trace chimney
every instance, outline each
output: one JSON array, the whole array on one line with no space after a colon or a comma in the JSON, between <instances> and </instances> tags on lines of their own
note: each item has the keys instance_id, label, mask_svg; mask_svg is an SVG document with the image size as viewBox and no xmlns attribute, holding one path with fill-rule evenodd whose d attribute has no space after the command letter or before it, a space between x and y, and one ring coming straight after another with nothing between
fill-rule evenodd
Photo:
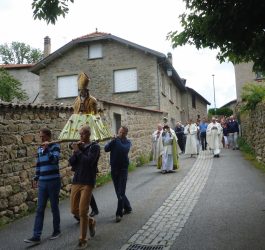
<instances>
[{"instance_id":1,"label":"chimney","mask_svg":"<svg viewBox=\"0 0 265 250\"><path fill-rule=\"evenodd\" d=\"M168 60L170 61L171 65L173 65L173 62L172 53L168 52L167 55Z\"/></svg>"},{"instance_id":2,"label":"chimney","mask_svg":"<svg viewBox=\"0 0 265 250\"><path fill-rule=\"evenodd\" d=\"M51 52L51 40L47 35L44 39L44 48L43 55L44 53L44 58L48 56Z\"/></svg>"}]
</instances>

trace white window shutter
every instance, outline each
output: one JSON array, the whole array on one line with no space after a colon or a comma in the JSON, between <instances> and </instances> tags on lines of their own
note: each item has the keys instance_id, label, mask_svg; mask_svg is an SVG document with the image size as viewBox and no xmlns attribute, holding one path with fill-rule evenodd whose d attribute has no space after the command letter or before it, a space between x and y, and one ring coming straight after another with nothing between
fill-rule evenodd
<instances>
[{"instance_id":1,"label":"white window shutter","mask_svg":"<svg viewBox=\"0 0 265 250\"><path fill-rule=\"evenodd\" d=\"M114 92L121 92L136 91L137 89L137 73L136 69L127 69L125 70L118 70L114 71Z\"/></svg>"},{"instance_id":2,"label":"white window shutter","mask_svg":"<svg viewBox=\"0 0 265 250\"><path fill-rule=\"evenodd\" d=\"M100 44L91 44L93 45L89 45L89 59L100 58L102 58L102 45Z\"/></svg>"},{"instance_id":3,"label":"white window shutter","mask_svg":"<svg viewBox=\"0 0 265 250\"><path fill-rule=\"evenodd\" d=\"M78 75L73 75L71 76L60 76L57 78L58 84L58 98L60 98L73 97L78 95L78 86L77 81Z\"/></svg>"}]
</instances>

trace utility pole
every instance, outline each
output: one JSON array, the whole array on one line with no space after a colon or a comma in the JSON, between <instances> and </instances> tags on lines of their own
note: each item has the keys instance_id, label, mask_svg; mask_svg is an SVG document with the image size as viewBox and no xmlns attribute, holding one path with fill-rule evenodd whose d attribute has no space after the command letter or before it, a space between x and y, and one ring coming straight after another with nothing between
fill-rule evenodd
<instances>
[{"instance_id":1,"label":"utility pole","mask_svg":"<svg viewBox=\"0 0 265 250\"><path fill-rule=\"evenodd\" d=\"M215 88L214 77L215 75L214 74L212 75L213 79L213 84L214 98L214 104L215 116L216 114L216 105L215 92Z\"/></svg>"}]
</instances>

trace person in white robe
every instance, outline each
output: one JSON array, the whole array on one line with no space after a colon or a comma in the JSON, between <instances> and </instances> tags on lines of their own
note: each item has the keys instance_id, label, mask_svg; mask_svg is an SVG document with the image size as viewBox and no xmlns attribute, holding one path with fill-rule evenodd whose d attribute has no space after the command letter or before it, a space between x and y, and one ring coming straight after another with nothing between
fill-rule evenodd
<instances>
[{"instance_id":1,"label":"person in white robe","mask_svg":"<svg viewBox=\"0 0 265 250\"><path fill-rule=\"evenodd\" d=\"M152 158L153 164L156 164L157 161L159 156L157 148L158 140L159 137L162 132L163 128L162 124L158 124L157 126L157 130L154 131L152 135Z\"/></svg>"},{"instance_id":2,"label":"person in white robe","mask_svg":"<svg viewBox=\"0 0 265 250\"><path fill-rule=\"evenodd\" d=\"M197 155L198 151L197 150L197 133L198 129L195 123L193 123L191 119L190 119L184 129L184 133L186 136L185 154L193 156L193 155Z\"/></svg>"},{"instance_id":3,"label":"person in white robe","mask_svg":"<svg viewBox=\"0 0 265 250\"><path fill-rule=\"evenodd\" d=\"M172 129L167 125L163 126L163 131L160 136L158 140L157 154L159 154L158 165L159 170L161 167L161 172L164 173L168 173L173 171L174 170L179 168L178 150L177 145L177 138L173 129Z\"/></svg>"},{"instance_id":4,"label":"person in white robe","mask_svg":"<svg viewBox=\"0 0 265 250\"><path fill-rule=\"evenodd\" d=\"M206 134L207 140L208 146L209 144L209 149L213 151L214 157L219 157L221 145L221 141L220 136L221 138L222 129L221 124L217 122L215 116L214 118L213 116L212 121L207 127Z\"/></svg>"}]
</instances>

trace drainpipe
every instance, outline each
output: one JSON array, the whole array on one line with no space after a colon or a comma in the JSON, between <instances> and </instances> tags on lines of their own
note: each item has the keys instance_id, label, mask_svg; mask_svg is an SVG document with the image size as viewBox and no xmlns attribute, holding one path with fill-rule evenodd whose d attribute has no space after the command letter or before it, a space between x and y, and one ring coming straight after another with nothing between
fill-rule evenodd
<instances>
[{"instance_id":1,"label":"drainpipe","mask_svg":"<svg viewBox=\"0 0 265 250\"><path fill-rule=\"evenodd\" d=\"M158 108L160 111L161 105L160 100L161 102L160 97L160 91L161 93L160 89L160 85L159 78L160 80L159 67L159 63L157 63L157 77L158 91Z\"/></svg>"}]
</instances>

